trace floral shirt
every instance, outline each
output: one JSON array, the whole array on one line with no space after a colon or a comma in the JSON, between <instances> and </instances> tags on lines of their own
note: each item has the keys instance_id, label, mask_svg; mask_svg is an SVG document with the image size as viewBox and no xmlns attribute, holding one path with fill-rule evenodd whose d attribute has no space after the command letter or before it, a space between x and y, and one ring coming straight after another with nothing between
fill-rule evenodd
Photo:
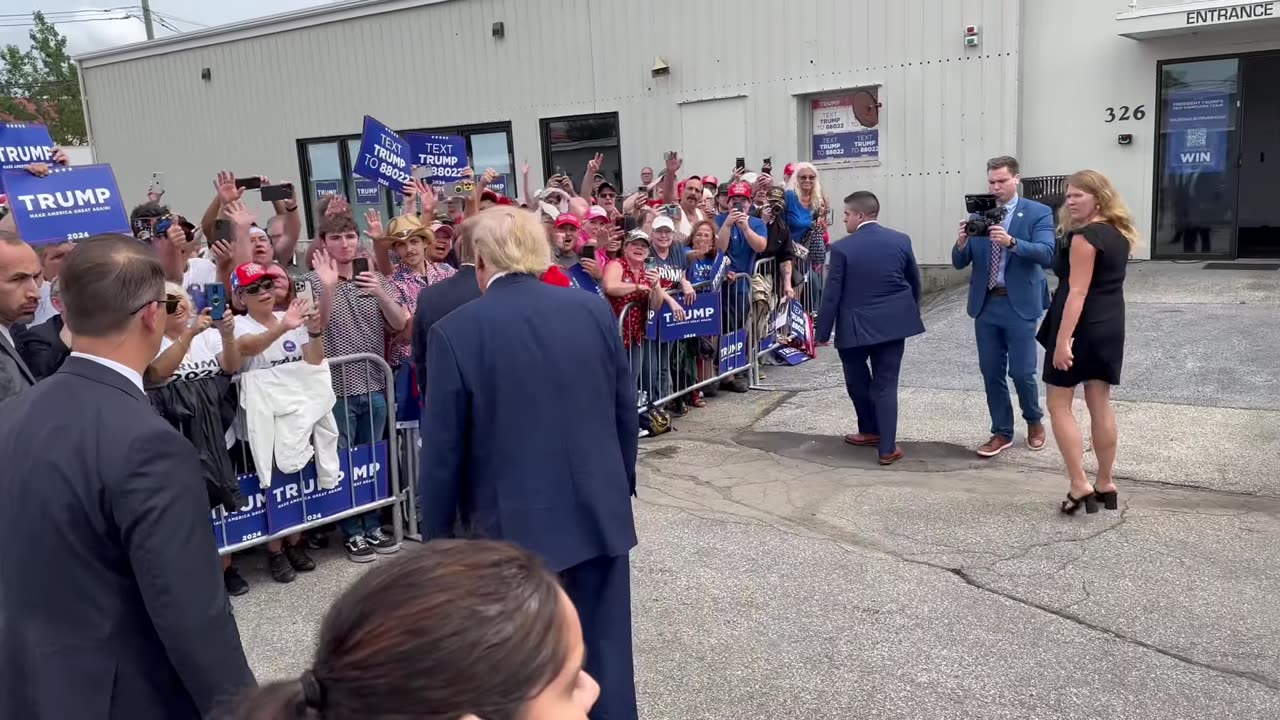
<instances>
[{"instance_id":1,"label":"floral shirt","mask_svg":"<svg viewBox=\"0 0 1280 720\"><path fill-rule=\"evenodd\" d=\"M630 348L643 340L648 315L647 311L649 298L649 293L642 289L625 296L609 296L608 299L615 315L620 317L628 303L636 303L637 307L627 313L622 330L622 336L624 347ZM622 281L630 283L639 284L645 281L643 270L637 275L626 260L611 260L609 264L618 263L622 269Z\"/></svg>"},{"instance_id":2,"label":"floral shirt","mask_svg":"<svg viewBox=\"0 0 1280 720\"><path fill-rule=\"evenodd\" d=\"M420 291L424 288L442 281L455 274L456 269L444 263L434 263L427 261L425 275L420 275L406 264L398 263L394 266L392 274L389 279L398 292L400 303L408 309L411 316L416 312L416 304ZM389 345L386 356L389 364L394 368L409 359L412 353L411 336L412 321L404 331L389 339Z\"/></svg>"}]
</instances>

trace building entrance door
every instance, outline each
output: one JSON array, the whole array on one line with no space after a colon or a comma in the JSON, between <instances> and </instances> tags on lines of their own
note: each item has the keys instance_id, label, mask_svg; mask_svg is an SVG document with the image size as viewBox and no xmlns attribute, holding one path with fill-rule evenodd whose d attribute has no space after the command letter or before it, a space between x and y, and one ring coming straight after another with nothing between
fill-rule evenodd
<instances>
[{"instance_id":1,"label":"building entrance door","mask_svg":"<svg viewBox=\"0 0 1280 720\"><path fill-rule=\"evenodd\" d=\"M1238 227L1238 257L1280 258L1280 131L1280 84L1274 80L1280 76L1280 55L1262 55L1243 58L1243 90L1241 120L1241 144L1239 164Z\"/></svg>"}]
</instances>

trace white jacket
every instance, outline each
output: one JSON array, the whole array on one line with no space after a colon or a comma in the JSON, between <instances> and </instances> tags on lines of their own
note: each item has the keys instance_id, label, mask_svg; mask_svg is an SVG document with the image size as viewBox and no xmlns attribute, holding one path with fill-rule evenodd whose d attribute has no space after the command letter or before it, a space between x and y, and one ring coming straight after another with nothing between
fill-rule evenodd
<instances>
[{"instance_id":1,"label":"white jacket","mask_svg":"<svg viewBox=\"0 0 1280 720\"><path fill-rule=\"evenodd\" d=\"M337 399L332 389L329 363L326 359L316 366L304 361L286 363L243 373L240 378L240 404L245 412L245 429L262 489L270 487L273 462L283 472L289 474L299 472L315 456L319 487L329 489L338 486L341 473L337 449L338 433L333 411Z\"/></svg>"}]
</instances>

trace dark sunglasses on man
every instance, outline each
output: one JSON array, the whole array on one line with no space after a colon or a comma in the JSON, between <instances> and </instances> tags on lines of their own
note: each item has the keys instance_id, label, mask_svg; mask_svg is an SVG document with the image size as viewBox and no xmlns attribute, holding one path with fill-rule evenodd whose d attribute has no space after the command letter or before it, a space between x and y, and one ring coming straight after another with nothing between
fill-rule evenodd
<instances>
[{"instance_id":1,"label":"dark sunglasses on man","mask_svg":"<svg viewBox=\"0 0 1280 720\"><path fill-rule=\"evenodd\" d=\"M164 301L165 310L167 315L173 315L177 313L181 303L181 298L170 294L166 294Z\"/></svg>"}]
</instances>

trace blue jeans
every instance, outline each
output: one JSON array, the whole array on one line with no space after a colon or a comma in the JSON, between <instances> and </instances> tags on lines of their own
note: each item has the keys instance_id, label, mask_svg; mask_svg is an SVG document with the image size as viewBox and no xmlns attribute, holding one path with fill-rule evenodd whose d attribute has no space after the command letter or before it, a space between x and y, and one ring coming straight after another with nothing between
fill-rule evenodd
<instances>
[{"instance_id":1,"label":"blue jeans","mask_svg":"<svg viewBox=\"0 0 1280 720\"><path fill-rule=\"evenodd\" d=\"M980 368L983 377L988 407L992 422L991 433L1011 440L1014 436L1014 419L1007 379L1012 377L1024 418L1029 425L1039 424L1044 416L1039 404L1036 371L1037 363L1036 320L1026 320L1015 312L1007 296L989 295L975 322L975 328Z\"/></svg>"},{"instance_id":2,"label":"blue jeans","mask_svg":"<svg viewBox=\"0 0 1280 720\"><path fill-rule=\"evenodd\" d=\"M386 432L387 418L386 396L381 391L366 395L339 396L335 404L334 414L338 429L340 449L373 443L382 440ZM345 538L363 534L380 527L379 511L372 511L362 515L352 516L340 521L339 526Z\"/></svg>"}]
</instances>

